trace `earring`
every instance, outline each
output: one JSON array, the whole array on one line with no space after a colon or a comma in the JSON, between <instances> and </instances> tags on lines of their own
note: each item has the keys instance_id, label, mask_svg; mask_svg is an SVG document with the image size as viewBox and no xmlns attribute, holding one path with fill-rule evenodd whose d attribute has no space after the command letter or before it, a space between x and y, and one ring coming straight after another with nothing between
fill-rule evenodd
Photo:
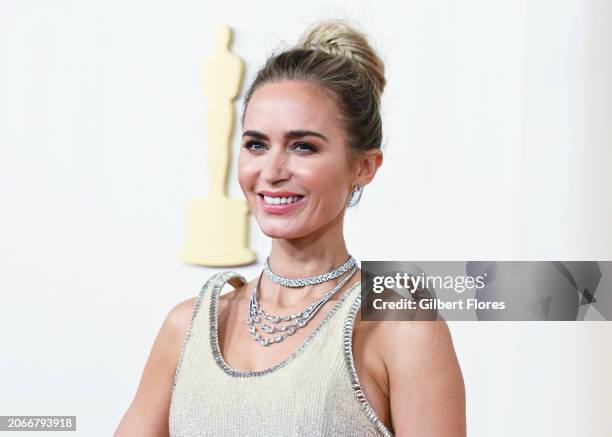
<instances>
[{"instance_id":1,"label":"earring","mask_svg":"<svg viewBox=\"0 0 612 437\"><path fill-rule=\"evenodd\" d=\"M348 207L353 207L357 205L359 202L363 191L363 187L358 184L355 184L351 197L348 203Z\"/></svg>"}]
</instances>

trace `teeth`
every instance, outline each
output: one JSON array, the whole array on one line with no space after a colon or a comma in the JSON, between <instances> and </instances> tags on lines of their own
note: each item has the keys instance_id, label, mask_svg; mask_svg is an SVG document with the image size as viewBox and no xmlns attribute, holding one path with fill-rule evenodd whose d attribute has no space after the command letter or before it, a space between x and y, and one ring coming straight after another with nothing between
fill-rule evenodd
<instances>
[{"instance_id":1,"label":"teeth","mask_svg":"<svg viewBox=\"0 0 612 437\"><path fill-rule=\"evenodd\" d=\"M284 204L289 203L293 203L300 199L300 198L304 196L299 196L295 195L297 196L287 197L277 197L263 196L264 198L265 203L272 205Z\"/></svg>"}]
</instances>

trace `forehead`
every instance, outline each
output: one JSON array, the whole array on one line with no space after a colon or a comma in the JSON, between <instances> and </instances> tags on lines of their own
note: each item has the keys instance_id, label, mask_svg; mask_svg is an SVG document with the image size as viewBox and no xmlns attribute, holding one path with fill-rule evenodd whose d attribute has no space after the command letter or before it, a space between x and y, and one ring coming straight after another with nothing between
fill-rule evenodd
<instances>
[{"instance_id":1,"label":"forehead","mask_svg":"<svg viewBox=\"0 0 612 437\"><path fill-rule=\"evenodd\" d=\"M329 134L340 130L337 106L329 94L313 85L304 82L286 81L261 85L253 94L245 111L243 129L255 129L270 132L276 131L281 132L297 129L305 129L325 131Z\"/></svg>"}]
</instances>

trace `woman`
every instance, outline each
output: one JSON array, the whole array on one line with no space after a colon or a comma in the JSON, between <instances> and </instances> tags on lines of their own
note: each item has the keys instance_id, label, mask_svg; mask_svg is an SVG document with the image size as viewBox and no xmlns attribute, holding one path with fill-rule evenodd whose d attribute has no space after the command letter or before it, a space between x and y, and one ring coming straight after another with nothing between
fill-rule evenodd
<instances>
[{"instance_id":1,"label":"woman","mask_svg":"<svg viewBox=\"0 0 612 437\"><path fill-rule=\"evenodd\" d=\"M357 204L364 186L371 182L382 162L380 100L385 84L384 67L363 34L344 21L319 22L307 32L296 47L268 59L246 94L242 122L243 134L238 166L239 184L262 231L273 240L263 273L249 282L233 271L219 273L208 280L198 297L182 302L170 311L156 339L135 398L116 431L116 436L273 435L338 435L465 436L465 397L462 377L445 321L415 322L361 322L360 317L360 270L348 252L342 232L346 207ZM226 282L235 289L219 295Z\"/></svg>"}]
</instances>

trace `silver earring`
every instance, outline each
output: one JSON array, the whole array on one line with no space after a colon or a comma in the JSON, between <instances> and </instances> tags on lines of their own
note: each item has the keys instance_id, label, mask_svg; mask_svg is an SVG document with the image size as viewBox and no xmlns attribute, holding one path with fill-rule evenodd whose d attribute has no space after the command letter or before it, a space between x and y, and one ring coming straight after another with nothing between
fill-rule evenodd
<instances>
[{"instance_id":1,"label":"silver earring","mask_svg":"<svg viewBox=\"0 0 612 437\"><path fill-rule=\"evenodd\" d=\"M355 184L352 194L348 203L348 207L352 207L356 206L359 202L363 191L363 187L358 184Z\"/></svg>"}]
</instances>

